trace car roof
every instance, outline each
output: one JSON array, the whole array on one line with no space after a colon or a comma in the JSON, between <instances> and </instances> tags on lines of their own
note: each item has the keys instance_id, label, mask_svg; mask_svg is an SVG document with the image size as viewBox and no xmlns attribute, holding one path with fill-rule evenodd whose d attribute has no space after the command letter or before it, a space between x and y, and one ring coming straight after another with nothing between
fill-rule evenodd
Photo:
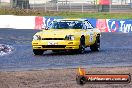
<instances>
[{"instance_id":1,"label":"car roof","mask_svg":"<svg viewBox=\"0 0 132 88\"><path fill-rule=\"evenodd\" d=\"M73 18L68 18L64 19L56 19L53 21L63 21L67 20L72 21L85 21L87 19L82 19L78 18L74 19L75 18L71 19Z\"/></svg>"}]
</instances>

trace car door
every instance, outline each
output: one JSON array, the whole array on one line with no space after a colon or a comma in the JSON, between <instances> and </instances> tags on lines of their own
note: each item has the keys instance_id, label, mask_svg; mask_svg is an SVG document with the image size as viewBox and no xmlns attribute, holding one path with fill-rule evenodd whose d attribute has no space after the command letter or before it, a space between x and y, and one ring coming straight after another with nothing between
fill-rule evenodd
<instances>
[{"instance_id":1,"label":"car door","mask_svg":"<svg viewBox=\"0 0 132 88\"><path fill-rule=\"evenodd\" d=\"M85 21L84 24L84 28L86 31L86 42L85 40L86 45L89 45L93 43L95 39L94 34L94 28L90 22L89 21Z\"/></svg>"}]
</instances>

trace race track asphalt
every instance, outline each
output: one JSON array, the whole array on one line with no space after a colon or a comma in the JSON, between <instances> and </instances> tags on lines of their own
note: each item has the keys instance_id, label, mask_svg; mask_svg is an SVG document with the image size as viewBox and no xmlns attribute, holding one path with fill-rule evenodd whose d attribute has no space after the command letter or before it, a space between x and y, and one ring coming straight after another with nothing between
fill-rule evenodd
<instances>
[{"instance_id":1,"label":"race track asphalt","mask_svg":"<svg viewBox=\"0 0 132 88\"><path fill-rule=\"evenodd\" d=\"M101 48L100 52L91 52L89 48L87 48L84 54L74 54L58 53L54 53L50 51L48 51L41 56L35 56L32 51L31 40L32 42L32 37L37 31L38 30L14 29L0 29L0 44L4 44L13 46L14 47L14 51L10 54L5 56L0 56L0 70L4 71L8 70L12 71L17 70L31 70L48 69L67 68L75 68L80 66L83 67L106 67L125 66L132 66L132 33L102 33L101 40Z\"/></svg>"}]
</instances>

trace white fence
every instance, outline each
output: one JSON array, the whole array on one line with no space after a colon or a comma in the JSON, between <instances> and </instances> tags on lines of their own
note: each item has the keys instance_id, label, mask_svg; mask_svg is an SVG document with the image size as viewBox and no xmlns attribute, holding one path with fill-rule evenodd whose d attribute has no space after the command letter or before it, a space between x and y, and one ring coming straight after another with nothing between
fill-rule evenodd
<instances>
[{"instance_id":1,"label":"white fence","mask_svg":"<svg viewBox=\"0 0 132 88\"><path fill-rule=\"evenodd\" d=\"M42 10L45 11L65 11L80 12L98 12L100 8L97 3L99 2L96 2L100 0L14 0L14 3L13 1L12 3L13 0L0 0L0 7L16 8L29 9L41 9L42 12ZM110 6L109 8L111 12L132 12L132 0L110 0L111 4L110 2ZM1 2L6 2L8 1L8 4L3 3Z\"/></svg>"},{"instance_id":2,"label":"white fence","mask_svg":"<svg viewBox=\"0 0 132 88\"><path fill-rule=\"evenodd\" d=\"M20 16L6 15L0 15L0 28L8 28L21 29L34 29L35 21L35 16Z\"/></svg>"}]
</instances>

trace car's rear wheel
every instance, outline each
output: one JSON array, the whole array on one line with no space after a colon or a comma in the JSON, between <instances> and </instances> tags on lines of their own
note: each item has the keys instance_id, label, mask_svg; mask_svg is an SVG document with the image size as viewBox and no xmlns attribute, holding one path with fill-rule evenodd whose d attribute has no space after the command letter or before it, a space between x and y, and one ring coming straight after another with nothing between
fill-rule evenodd
<instances>
[{"instance_id":1,"label":"car's rear wheel","mask_svg":"<svg viewBox=\"0 0 132 88\"><path fill-rule=\"evenodd\" d=\"M97 35L95 43L92 45L90 45L90 47L91 51L99 51L100 47L100 35Z\"/></svg>"},{"instance_id":2,"label":"car's rear wheel","mask_svg":"<svg viewBox=\"0 0 132 88\"><path fill-rule=\"evenodd\" d=\"M85 37L83 35L80 39L80 43L78 52L80 53L84 53L85 49Z\"/></svg>"},{"instance_id":3,"label":"car's rear wheel","mask_svg":"<svg viewBox=\"0 0 132 88\"><path fill-rule=\"evenodd\" d=\"M33 49L33 53L36 55L41 55L45 52L43 50L35 49Z\"/></svg>"}]
</instances>

